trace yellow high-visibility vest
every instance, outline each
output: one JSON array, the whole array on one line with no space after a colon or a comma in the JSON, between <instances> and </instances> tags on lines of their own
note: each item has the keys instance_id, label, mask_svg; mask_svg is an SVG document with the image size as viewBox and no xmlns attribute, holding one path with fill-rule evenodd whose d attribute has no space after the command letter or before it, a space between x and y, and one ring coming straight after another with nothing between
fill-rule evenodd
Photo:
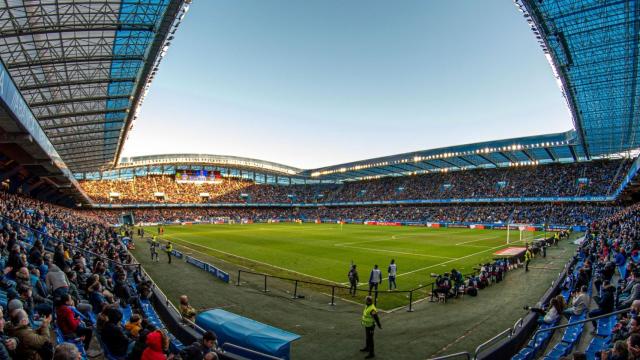
<instances>
[{"instance_id":1,"label":"yellow high-visibility vest","mask_svg":"<svg viewBox=\"0 0 640 360\"><path fill-rule=\"evenodd\" d=\"M376 311L377 313L377 310L374 304L372 304L368 306L365 306L363 313L361 322L364 327L371 327L375 325L375 322L371 312Z\"/></svg>"}]
</instances>

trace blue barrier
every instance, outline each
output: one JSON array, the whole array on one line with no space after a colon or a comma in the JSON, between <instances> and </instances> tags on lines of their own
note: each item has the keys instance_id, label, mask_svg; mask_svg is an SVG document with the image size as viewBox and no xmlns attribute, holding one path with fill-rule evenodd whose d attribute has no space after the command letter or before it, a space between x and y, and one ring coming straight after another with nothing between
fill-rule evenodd
<instances>
[{"instance_id":1,"label":"blue barrier","mask_svg":"<svg viewBox=\"0 0 640 360\"><path fill-rule=\"evenodd\" d=\"M218 343L223 346L226 343L230 343L283 359L290 359L290 344L301 337L299 335L282 330L230 312L220 309L216 309L203 312L197 315L195 323L204 329L212 331L217 335ZM249 359L263 359L263 357L255 357L250 354L242 354Z\"/></svg>"},{"instance_id":2,"label":"blue barrier","mask_svg":"<svg viewBox=\"0 0 640 360\"><path fill-rule=\"evenodd\" d=\"M213 265L203 262L190 256L186 256L186 262L195 266L203 270L208 272L213 275L217 278L226 283L230 283L230 278L229 274L218 268Z\"/></svg>"}]
</instances>

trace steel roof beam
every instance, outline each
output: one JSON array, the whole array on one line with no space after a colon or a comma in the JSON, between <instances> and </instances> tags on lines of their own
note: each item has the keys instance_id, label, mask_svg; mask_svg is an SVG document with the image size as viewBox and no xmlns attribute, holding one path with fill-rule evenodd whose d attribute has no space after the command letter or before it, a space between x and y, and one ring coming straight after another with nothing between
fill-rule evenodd
<instances>
[{"instance_id":1,"label":"steel roof beam","mask_svg":"<svg viewBox=\"0 0 640 360\"><path fill-rule=\"evenodd\" d=\"M72 140L68 141L52 142L52 143L55 147L62 146L66 145L93 141L99 141L103 140L105 141L119 138L119 134L118 132L118 136L98 137L90 137L79 139Z\"/></svg>"},{"instance_id":2,"label":"steel roof beam","mask_svg":"<svg viewBox=\"0 0 640 360\"><path fill-rule=\"evenodd\" d=\"M527 149L521 149L521 152L525 154L525 155L529 160L534 162L536 161L535 157L532 154L531 155Z\"/></svg>"},{"instance_id":3,"label":"steel roof beam","mask_svg":"<svg viewBox=\"0 0 640 360\"><path fill-rule=\"evenodd\" d=\"M61 58L41 60L17 62L5 64L9 70L21 68L41 66L60 64L79 63L105 62L120 61L145 61L145 56L128 56L114 55L112 56L94 56L70 58Z\"/></svg>"},{"instance_id":4,"label":"steel roof beam","mask_svg":"<svg viewBox=\"0 0 640 360\"><path fill-rule=\"evenodd\" d=\"M101 150L96 150L92 151L84 152L81 154L75 154L66 156L62 156L65 161L68 160L70 161L80 159L87 157L92 157L105 156L103 155L93 155L91 154L105 153L105 151Z\"/></svg>"},{"instance_id":5,"label":"steel roof beam","mask_svg":"<svg viewBox=\"0 0 640 360\"><path fill-rule=\"evenodd\" d=\"M105 155L90 155L92 156L87 156L79 157L72 159L67 160L68 164L72 164L90 160L93 161L110 161L110 159L109 158L104 156Z\"/></svg>"},{"instance_id":6,"label":"steel roof beam","mask_svg":"<svg viewBox=\"0 0 640 360\"><path fill-rule=\"evenodd\" d=\"M497 168L498 166L498 164L496 163L488 157L483 155L479 153L474 155L478 156L483 159L490 163Z\"/></svg>"},{"instance_id":7,"label":"steel roof beam","mask_svg":"<svg viewBox=\"0 0 640 360\"><path fill-rule=\"evenodd\" d=\"M30 36L71 32L93 32L116 31L139 31L154 32L154 28L153 25L145 24L129 24L107 23L101 24L83 24L61 25L51 25L36 27L31 26L23 30L22 28L16 28L9 30L0 31L0 38L18 37L25 36Z\"/></svg>"},{"instance_id":8,"label":"steel roof beam","mask_svg":"<svg viewBox=\"0 0 640 360\"><path fill-rule=\"evenodd\" d=\"M77 127L89 126L93 125L108 124L119 123L123 123L123 119L118 121L97 121L87 122L77 123L65 124L55 125L45 126L41 126L43 130L64 129L64 128Z\"/></svg>"},{"instance_id":9,"label":"steel roof beam","mask_svg":"<svg viewBox=\"0 0 640 360\"><path fill-rule=\"evenodd\" d=\"M458 156L459 159L462 160L467 163L471 165L472 166L477 167L478 165L468 159L464 156Z\"/></svg>"},{"instance_id":10,"label":"steel roof beam","mask_svg":"<svg viewBox=\"0 0 640 360\"><path fill-rule=\"evenodd\" d=\"M461 168L458 164L457 166L456 164L444 159L445 158L439 159L437 159L448 164L456 168L460 169Z\"/></svg>"},{"instance_id":11,"label":"steel roof beam","mask_svg":"<svg viewBox=\"0 0 640 360\"><path fill-rule=\"evenodd\" d=\"M47 136L50 140L58 138L66 137L70 136L87 135L99 133L103 134L103 133L107 132L118 131L118 133L121 129L117 128L119 129L100 129L87 131L77 132L74 131L66 132L51 134L47 134Z\"/></svg>"},{"instance_id":12,"label":"steel roof beam","mask_svg":"<svg viewBox=\"0 0 640 360\"><path fill-rule=\"evenodd\" d=\"M79 85L104 84L123 82L135 82L137 78L128 78L114 79L109 78L105 79L94 79L73 81L69 81L53 83L46 83L37 85L33 85L21 86L19 90L23 91L36 90L40 89L56 87L72 86Z\"/></svg>"},{"instance_id":13,"label":"steel roof beam","mask_svg":"<svg viewBox=\"0 0 640 360\"><path fill-rule=\"evenodd\" d=\"M131 96L127 95L115 95L111 96L106 96L83 98L78 98L57 100L42 102L37 102L31 103L28 105L32 108L37 107L43 107L53 105L59 105L63 104L83 102L100 101L104 101L112 99L127 99Z\"/></svg>"},{"instance_id":14,"label":"steel roof beam","mask_svg":"<svg viewBox=\"0 0 640 360\"><path fill-rule=\"evenodd\" d=\"M96 146L88 147L82 150L81 154L86 154L102 152L109 152L114 151L115 147L111 148L112 144L109 144L109 147L105 146ZM74 156L79 154L75 148L69 149L60 149L56 151L64 158L62 159L69 158L73 158Z\"/></svg>"},{"instance_id":15,"label":"steel roof beam","mask_svg":"<svg viewBox=\"0 0 640 360\"><path fill-rule=\"evenodd\" d=\"M578 157L575 151L574 146L570 145L568 147L575 163L576 162L578 161Z\"/></svg>"},{"instance_id":16,"label":"steel roof beam","mask_svg":"<svg viewBox=\"0 0 640 360\"><path fill-rule=\"evenodd\" d=\"M126 108L108 109L99 110L93 111L80 112L72 113L67 113L52 115L41 116L37 118L40 121L46 120L72 117L88 115L97 115L111 113L124 112L128 112L129 108L127 106ZM118 121L121 122L123 121Z\"/></svg>"},{"instance_id":17,"label":"steel roof beam","mask_svg":"<svg viewBox=\"0 0 640 360\"><path fill-rule=\"evenodd\" d=\"M549 157L550 157L553 162L557 161L557 156L553 153L553 149L546 147L544 147L544 149Z\"/></svg>"}]
</instances>

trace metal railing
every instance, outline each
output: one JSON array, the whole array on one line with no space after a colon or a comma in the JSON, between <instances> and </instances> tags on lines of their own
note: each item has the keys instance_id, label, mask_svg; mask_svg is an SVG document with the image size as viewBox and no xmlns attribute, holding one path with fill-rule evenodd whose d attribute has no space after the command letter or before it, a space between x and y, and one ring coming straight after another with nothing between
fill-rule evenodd
<instances>
[{"instance_id":1,"label":"metal railing","mask_svg":"<svg viewBox=\"0 0 640 360\"><path fill-rule=\"evenodd\" d=\"M451 359L463 357L467 359L467 360L471 360L471 354L468 352L459 352L457 353L452 354L436 357L428 359L431 360L438 360Z\"/></svg>"},{"instance_id":2,"label":"metal railing","mask_svg":"<svg viewBox=\"0 0 640 360\"><path fill-rule=\"evenodd\" d=\"M349 292L352 288L339 284L324 283L279 276L239 269L237 273L236 286L241 286L242 274L249 274L262 277L262 292L266 293L270 292L268 279L270 278L292 283L292 288L291 293L293 299L298 299L300 285L304 284L326 289L328 294L331 299L329 305L336 306L336 299L341 297L336 295L336 291L344 291ZM403 305L407 307L407 312L413 312L413 306L416 301L415 294L419 294L424 293L423 299L429 297L431 302L437 301L436 294L435 282L431 282L421 286L407 290L395 290L391 291L377 290L379 291L355 288L355 293L364 293L373 295L377 304L378 294L384 297L394 295L400 295L404 294L409 304ZM464 277L475 276L476 272L461 275ZM458 289L454 290L457 294ZM330 295L328 293L330 291Z\"/></svg>"},{"instance_id":3,"label":"metal railing","mask_svg":"<svg viewBox=\"0 0 640 360\"><path fill-rule=\"evenodd\" d=\"M474 360L477 360L480 353L480 352L496 343L500 340L502 340L506 338L510 338L513 334L513 328L509 328L496 335L490 339L482 343L476 347L473 357Z\"/></svg>"},{"instance_id":4,"label":"metal railing","mask_svg":"<svg viewBox=\"0 0 640 360\"><path fill-rule=\"evenodd\" d=\"M221 349L226 352L228 351L229 352L235 354L237 354L233 352L228 350L228 348L238 350L262 357L266 359L275 360L282 360L284 359L280 358L266 354L240 346L230 343L226 343L222 345Z\"/></svg>"},{"instance_id":5,"label":"metal railing","mask_svg":"<svg viewBox=\"0 0 640 360\"><path fill-rule=\"evenodd\" d=\"M565 324L547 328L543 329L538 329L534 334L533 338L537 337L537 335L541 333L555 330L589 322L596 320L613 316L620 314L629 312L631 308L630 307L624 309L597 316L591 318L587 318L583 320L576 321Z\"/></svg>"},{"instance_id":6,"label":"metal railing","mask_svg":"<svg viewBox=\"0 0 640 360\"><path fill-rule=\"evenodd\" d=\"M330 301L329 305L336 306L336 298L339 298L336 291L348 292L353 290L349 287L338 284L323 283L304 280L273 275L245 270L238 270L237 277L236 286L241 286L242 274L249 274L259 276L263 278L262 285L262 292L270 292L268 280L270 278L292 283L292 287L291 291L293 299L299 299L299 287L303 284L318 288L325 289L330 297ZM382 290L375 291L375 290L370 291L367 289L355 289L355 293L362 293L371 294L377 303L378 296L405 295L408 301L407 309L408 312L413 312L414 294L425 288L431 288L431 295L433 299L435 281L422 286L408 290L394 290L390 292ZM429 294L424 295L429 297Z\"/></svg>"}]
</instances>

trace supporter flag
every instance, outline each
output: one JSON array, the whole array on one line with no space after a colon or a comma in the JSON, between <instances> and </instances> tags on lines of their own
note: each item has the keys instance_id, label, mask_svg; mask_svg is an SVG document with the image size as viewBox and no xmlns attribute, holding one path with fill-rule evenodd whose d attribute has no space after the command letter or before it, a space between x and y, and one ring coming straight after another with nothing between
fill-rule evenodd
<instances>
[{"instance_id":1,"label":"supporter flag","mask_svg":"<svg viewBox=\"0 0 640 360\"><path fill-rule=\"evenodd\" d=\"M215 179L221 179L222 177L220 171L215 171L213 172L214 174Z\"/></svg>"}]
</instances>

